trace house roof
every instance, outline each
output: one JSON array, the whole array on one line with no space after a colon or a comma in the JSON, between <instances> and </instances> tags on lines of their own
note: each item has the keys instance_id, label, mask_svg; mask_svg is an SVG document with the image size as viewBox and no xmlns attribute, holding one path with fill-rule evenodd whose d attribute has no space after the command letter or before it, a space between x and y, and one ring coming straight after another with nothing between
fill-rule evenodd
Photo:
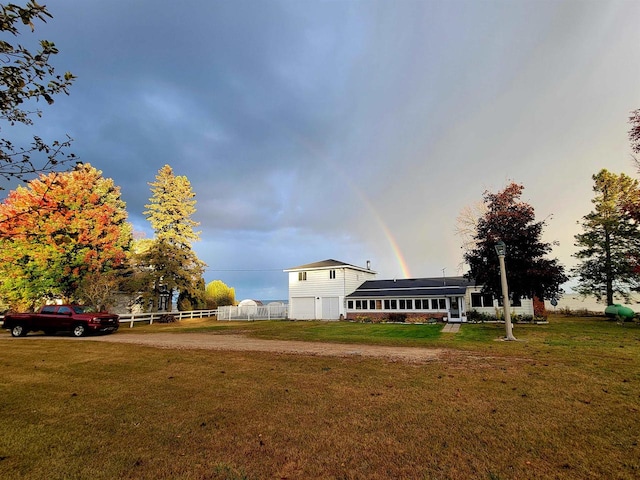
<instances>
[{"instance_id":1,"label":"house roof","mask_svg":"<svg viewBox=\"0 0 640 480\"><path fill-rule=\"evenodd\" d=\"M425 278L390 280L372 280L366 281L352 293L346 297L352 298L389 297L399 298L402 297L440 297L450 295L464 295L468 286L475 285L475 282L469 280L463 277L435 277L433 278Z\"/></svg>"},{"instance_id":2,"label":"house roof","mask_svg":"<svg viewBox=\"0 0 640 480\"><path fill-rule=\"evenodd\" d=\"M349 268L361 271L369 272L375 274L376 272L372 270L362 267L360 267L346 263L332 259L328 259L326 260L320 261L299 266L289 268L282 271L287 272L309 270L333 269L338 268Z\"/></svg>"}]
</instances>

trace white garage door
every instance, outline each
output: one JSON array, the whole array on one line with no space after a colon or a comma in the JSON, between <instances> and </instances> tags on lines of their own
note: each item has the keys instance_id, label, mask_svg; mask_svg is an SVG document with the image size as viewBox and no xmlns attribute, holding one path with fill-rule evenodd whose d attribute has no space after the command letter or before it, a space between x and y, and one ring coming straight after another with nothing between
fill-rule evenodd
<instances>
[{"instance_id":1,"label":"white garage door","mask_svg":"<svg viewBox=\"0 0 640 480\"><path fill-rule=\"evenodd\" d=\"M315 297L293 297L291 300L290 312L289 317L292 319L306 320L310 320L315 319Z\"/></svg>"},{"instance_id":2,"label":"white garage door","mask_svg":"<svg viewBox=\"0 0 640 480\"><path fill-rule=\"evenodd\" d=\"M340 312L339 311L339 297L322 297L322 309L321 318L325 320L338 320Z\"/></svg>"}]
</instances>

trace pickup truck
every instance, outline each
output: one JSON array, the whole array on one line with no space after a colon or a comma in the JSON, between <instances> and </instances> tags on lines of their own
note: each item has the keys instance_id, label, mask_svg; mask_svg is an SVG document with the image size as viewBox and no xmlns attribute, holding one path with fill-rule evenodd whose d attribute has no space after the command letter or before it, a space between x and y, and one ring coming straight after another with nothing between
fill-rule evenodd
<instances>
[{"instance_id":1,"label":"pickup truck","mask_svg":"<svg viewBox=\"0 0 640 480\"><path fill-rule=\"evenodd\" d=\"M119 327L119 319L118 315L105 312L95 312L92 307L71 304L73 305L45 305L36 313L5 314L3 328L9 330L14 337L24 336L31 331L43 331L47 334L53 334L59 331L70 331L74 337L80 337L90 332L115 332Z\"/></svg>"}]
</instances>

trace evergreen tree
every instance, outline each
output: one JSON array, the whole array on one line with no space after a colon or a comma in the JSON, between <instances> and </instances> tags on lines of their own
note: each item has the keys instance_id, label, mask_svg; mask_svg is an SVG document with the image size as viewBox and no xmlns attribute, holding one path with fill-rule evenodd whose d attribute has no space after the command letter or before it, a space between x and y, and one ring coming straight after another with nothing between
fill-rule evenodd
<instances>
[{"instance_id":1,"label":"evergreen tree","mask_svg":"<svg viewBox=\"0 0 640 480\"><path fill-rule=\"evenodd\" d=\"M172 299L175 292L188 299L201 299L203 288L199 288L205 265L197 257L190 243L199 239L199 233L193 229L199 224L191 218L195 211L196 200L189 181L186 176L175 176L170 165L166 165L159 170L154 183L150 183L152 195L144 213L155 231L155 237L151 246L139 258L138 262L146 273L152 289L146 295L153 303L153 308L157 308L155 303L160 295L166 292Z\"/></svg>"},{"instance_id":2,"label":"evergreen tree","mask_svg":"<svg viewBox=\"0 0 640 480\"><path fill-rule=\"evenodd\" d=\"M155 232L155 238L176 246L191 248L191 242L199 240L199 233L193 229L200 224L192 219L196 211L196 206L195 194L192 190L190 182L186 176L175 176L173 170L168 164L159 170L155 182L148 183L151 187L152 195L146 208L145 214Z\"/></svg>"},{"instance_id":3,"label":"evergreen tree","mask_svg":"<svg viewBox=\"0 0 640 480\"><path fill-rule=\"evenodd\" d=\"M483 198L487 212L478 220L477 229L474 238L474 246L463 256L471 268L467 276L483 286L484 291L500 298L501 292L499 262L495 249L496 243L501 240L507 244L506 269L510 293L516 298L551 298L559 294L561 290L560 286L568 279L557 259L548 259L544 257L552 250L551 244L542 241L541 236L545 221L535 221L535 214L532 206L520 200L523 189L522 185L512 183L499 193L485 192Z\"/></svg>"},{"instance_id":4,"label":"evergreen tree","mask_svg":"<svg viewBox=\"0 0 640 480\"><path fill-rule=\"evenodd\" d=\"M604 169L593 176L595 197L591 200L595 206L594 210L582 218L583 233L575 235L576 245L580 249L575 255L581 262L573 271L578 277L578 291L586 295L591 294L601 301L603 293L608 306L613 303L614 293L629 298L630 291L638 288L639 280L637 268L637 253L640 249L640 227L629 207L639 204L638 181L624 174L617 175Z\"/></svg>"}]
</instances>

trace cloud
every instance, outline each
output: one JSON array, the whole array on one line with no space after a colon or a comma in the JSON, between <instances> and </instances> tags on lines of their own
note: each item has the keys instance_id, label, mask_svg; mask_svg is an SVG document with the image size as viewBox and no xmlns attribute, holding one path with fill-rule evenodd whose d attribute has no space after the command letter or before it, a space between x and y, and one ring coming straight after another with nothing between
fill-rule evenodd
<instances>
[{"instance_id":1,"label":"cloud","mask_svg":"<svg viewBox=\"0 0 640 480\"><path fill-rule=\"evenodd\" d=\"M463 207L480 199L484 190L498 190L511 180L525 184L525 195L542 218L554 213L547 234L562 243L555 253L570 264L576 221L590 209L591 175L605 166L613 171L633 171L626 136L628 111L638 108L640 5L634 2L430 1L380 2L216 1L194 0L159 4L150 0L97 2L70 0L49 6L55 18L37 29L38 36L52 39L61 50L54 63L79 76L69 95L47 110L38 127L54 134L71 133L77 154L119 184L135 227L145 231L144 206L150 196L149 183L165 163L190 179L196 195L202 240L194 247L209 266L207 281L225 269L226 282L247 297L286 297L286 275L277 270L330 257L360 265L370 259L382 277L400 277L407 268L415 276L454 274L461 259L460 243L454 234L455 218Z\"/></svg>"}]
</instances>

